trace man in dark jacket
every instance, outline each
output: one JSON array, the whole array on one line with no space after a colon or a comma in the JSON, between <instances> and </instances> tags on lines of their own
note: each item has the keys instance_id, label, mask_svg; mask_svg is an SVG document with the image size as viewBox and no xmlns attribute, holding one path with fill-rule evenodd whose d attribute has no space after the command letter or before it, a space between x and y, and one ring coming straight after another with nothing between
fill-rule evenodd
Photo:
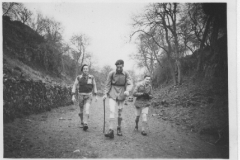
<instances>
[{"instance_id":1,"label":"man in dark jacket","mask_svg":"<svg viewBox=\"0 0 240 160\"><path fill-rule=\"evenodd\" d=\"M135 130L138 130L138 125L139 119L141 114L142 116L142 130L141 134L145 136L147 135L146 130L145 130L147 126L147 118L149 107L151 104L150 100L153 96L152 95L152 87L150 83L151 81L151 77L147 75L145 75L144 78L145 79L138 84L137 84L133 92L133 96L136 97L135 103L134 104L136 108L136 117L135 121L136 123Z\"/></svg>"},{"instance_id":2,"label":"man in dark jacket","mask_svg":"<svg viewBox=\"0 0 240 160\"><path fill-rule=\"evenodd\" d=\"M81 69L81 71L84 73L78 76L77 76L72 88L72 95L73 93L72 100L74 102L76 102L76 94L77 86L79 87L78 90L78 99L80 110L79 116L81 121L81 126L85 132L88 128L89 110L92 100L92 98L93 94L95 98L97 101L96 92L97 94L97 89L95 80L94 76L89 74L89 70L88 65L84 64ZM85 109L85 115L83 112Z\"/></svg>"}]
</instances>

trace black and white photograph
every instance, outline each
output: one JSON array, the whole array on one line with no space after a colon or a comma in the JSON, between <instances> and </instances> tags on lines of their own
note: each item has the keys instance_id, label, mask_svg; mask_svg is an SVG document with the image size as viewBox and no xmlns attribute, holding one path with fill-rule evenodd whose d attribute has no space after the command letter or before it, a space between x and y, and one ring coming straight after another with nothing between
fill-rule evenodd
<instances>
[{"instance_id":1,"label":"black and white photograph","mask_svg":"<svg viewBox=\"0 0 240 160\"><path fill-rule=\"evenodd\" d=\"M237 1L230 2L224 1L185 2L181 1L68 1L4 1L2 5L2 57L1 68L2 81L1 85L2 95L2 158L86 159L220 159L237 159L238 151L237 81Z\"/></svg>"}]
</instances>

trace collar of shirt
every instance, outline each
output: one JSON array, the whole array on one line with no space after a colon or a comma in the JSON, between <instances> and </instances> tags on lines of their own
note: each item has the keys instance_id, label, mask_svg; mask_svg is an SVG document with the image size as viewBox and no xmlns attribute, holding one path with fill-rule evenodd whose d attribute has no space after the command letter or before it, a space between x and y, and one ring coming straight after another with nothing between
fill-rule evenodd
<instances>
[{"instance_id":1,"label":"collar of shirt","mask_svg":"<svg viewBox=\"0 0 240 160\"><path fill-rule=\"evenodd\" d=\"M123 70L120 72L116 71L116 74L121 74L125 75L126 74Z\"/></svg>"},{"instance_id":2,"label":"collar of shirt","mask_svg":"<svg viewBox=\"0 0 240 160\"><path fill-rule=\"evenodd\" d=\"M145 87L149 87L150 85L151 84L146 84L145 81L142 81L141 85Z\"/></svg>"},{"instance_id":3,"label":"collar of shirt","mask_svg":"<svg viewBox=\"0 0 240 160\"><path fill-rule=\"evenodd\" d=\"M82 74L83 79L84 78L87 78L88 76L88 74Z\"/></svg>"}]
</instances>

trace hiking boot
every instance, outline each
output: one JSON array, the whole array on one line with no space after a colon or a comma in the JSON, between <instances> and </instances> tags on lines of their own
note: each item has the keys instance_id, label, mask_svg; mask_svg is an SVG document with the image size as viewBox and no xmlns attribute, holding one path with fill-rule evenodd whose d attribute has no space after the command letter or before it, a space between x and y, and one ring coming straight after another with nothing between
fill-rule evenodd
<instances>
[{"instance_id":1,"label":"hiking boot","mask_svg":"<svg viewBox=\"0 0 240 160\"><path fill-rule=\"evenodd\" d=\"M143 131L140 133L144 136L146 136L148 134L144 131Z\"/></svg>"},{"instance_id":2,"label":"hiking boot","mask_svg":"<svg viewBox=\"0 0 240 160\"><path fill-rule=\"evenodd\" d=\"M83 128L84 124L85 123L80 123L80 128Z\"/></svg>"},{"instance_id":3,"label":"hiking boot","mask_svg":"<svg viewBox=\"0 0 240 160\"><path fill-rule=\"evenodd\" d=\"M117 127L117 134L118 136L122 136L121 127Z\"/></svg>"},{"instance_id":4,"label":"hiking boot","mask_svg":"<svg viewBox=\"0 0 240 160\"><path fill-rule=\"evenodd\" d=\"M88 128L88 125L86 124L83 125L83 129L85 132Z\"/></svg>"},{"instance_id":5,"label":"hiking boot","mask_svg":"<svg viewBox=\"0 0 240 160\"><path fill-rule=\"evenodd\" d=\"M114 139L114 131L111 129L109 129L109 132L105 134L105 137L108 137L112 139L113 137Z\"/></svg>"}]
</instances>

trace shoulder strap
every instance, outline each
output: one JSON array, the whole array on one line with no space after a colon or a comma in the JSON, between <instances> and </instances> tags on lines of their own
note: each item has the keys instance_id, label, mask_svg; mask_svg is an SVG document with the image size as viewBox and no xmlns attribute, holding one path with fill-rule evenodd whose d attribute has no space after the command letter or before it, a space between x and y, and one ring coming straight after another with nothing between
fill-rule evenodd
<instances>
[{"instance_id":1,"label":"shoulder strap","mask_svg":"<svg viewBox=\"0 0 240 160\"><path fill-rule=\"evenodd\" d=\"M113 75L116 74L116 71L113 71L111 77L111 82L113 79Z\"/></svg>"},{"instance_id":2,"label":"shoulder strap","mask_svg":"<svg viewBox=\"0 0 240 160\"><path fill-rule=\"evenodd\" d=\"M127 76L129 76L127 72L124 71L122 72L125 72L125 86L127 82Z\"/></svg>"}]
</instances>

